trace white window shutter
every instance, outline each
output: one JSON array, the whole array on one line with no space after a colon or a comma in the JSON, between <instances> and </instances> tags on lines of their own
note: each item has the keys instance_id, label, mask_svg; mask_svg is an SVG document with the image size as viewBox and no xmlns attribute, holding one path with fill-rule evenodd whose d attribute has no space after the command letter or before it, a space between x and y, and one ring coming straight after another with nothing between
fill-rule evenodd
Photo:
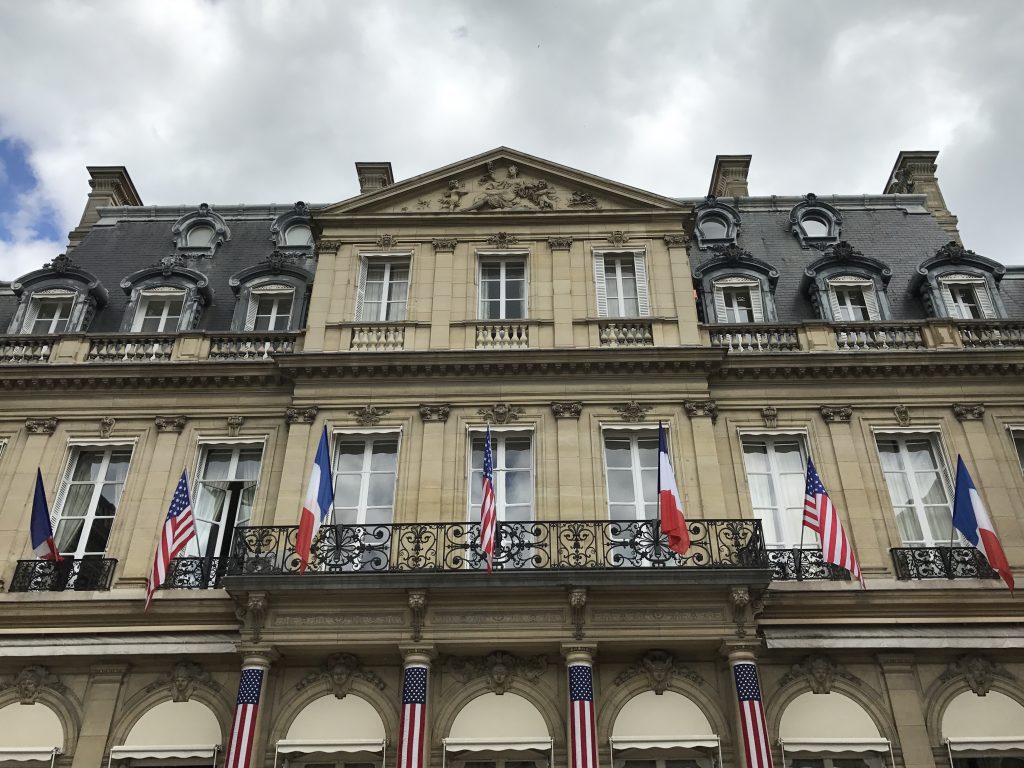
<instances>
[{"instance_id":1,"label":"white window shutter","mask_svg":"<svg viewBox=\"0 0 1024 768\"><path fill-rule=\"evenodd\" d=\"M602 254L595 254L594 259L594 274L596 294L597 310L598 317L608 317L608 306L606 286L605 265L605 256Z\"/></svg>"},{"instance_id":2,"label":"white window shutter","mask_svg":"<svg viewBox=\"0 0 1024 768\"><path fill-rule=\"evenodd\" d=\"M715 284L714 289L714 299L716 322L723 323L727 323L727 313L723 287L719 284Z\"/></svg>"},{"instance_id":3,"label":"white window shutter","mask_svg":"<svg viewBox=\"0 0 1024 768\"><path fill-rule=\"evenodd\" d=\"M245 320L244 330L249 331L254 330L259 298L259 293L255 291L249 291L248 303Z\"/></svg>"},{"instance_id":4,"label":"white window shutter","mask_svg":"<svg viewBox=\"0 0 1024 768\"><path fill-rule=\"evenodd\" d=\"M53 499L50 511L50 516L51 528L55 530L63 509L69 488L69 484L74 472L81 450L79 447L72 448L57 492Z\"/></svg>"},{"instance_id":5,"label":"white window shutter","mask_svg":"<svg viewBox=\"0 0 1024 768\"><path fill-rule=\"evenodd\" d=\"M758 323L764 322L764 310L761 292L760 285L751 285L749 289L750 293L752 312L753 318L753 322Z\"/></svg>"},{"instance_id":6,"label":"white window shutter","mask_svg":"<svg viewBox=\"0 0 1024 768\"><path fill-rule=\"evenodd\" d=\"M833 285L829 284L827 293L833 321L840 321L844 320L841 306L839 302L836 290Z\"/></svg>"},{"instance_id":7,"label":"white window shutter","mask_svg":"<svg viewBox=\"0 0 1024 768\"><path fill-rule=\"evenodd\" d=\"M989 319L996 319L996 314L995 309L987 285L983 284L976 284L974 288L979 307L984 318Z\"/></svg>"},{"instance_id":8,"label":"white window shutter","mask_svg":"<svg viewBox=\"0 0 1024 768\"><path fill-rule=\"evenodd\" d=\"M959 311L954 301L947 282L942 280L940 283L940 290L943 302L946 309L946 315L950 318L959 319Z\"/></svg>"},{"instance_id":9,"label":"white window shutter","mask_svg":"<svg viewBox=\"0 0 1024 768\"><path fill-rule=\"evenodd\" d=\"M368 264L366 258L360 257L359 271L358 272L354 319L358 320L362 320L362 310L365 294L365 288Z\"/></svg>"},{"instance_id":10,"label":"white window shutter","mask_svg":"<svg viewBox=\"0 0 1024 768\"><path fill-rule=\"evenodd\" d=\"M26 334L31 333L32 327L37 318L40 307L39 299L33 295L29 300L28 304L22 325L21 333Z\"/></svg>"},{"instance_id":11,"label":"white window shutter","mask_svg":"<svg viewBox=\"0 0 1024 768\"><path fill-rule=\"evenodd\" d=\"M650 315L650 306L646 265L646 258L645 253L634 253L634 268L637 286L638 304L638 312L641 317Z\"/></svg>"},{"instance_id":12,"label":"white window shutter","mask_svg":"<svg viewBox=\"0 0 1024 768\"><path fill-rule=\"evenodd\" d=\"M878 302L874 287L866 284L863 288L863 293L868 314L870 320L877 322L881 320Z\"/></svg>"}]
</instances>

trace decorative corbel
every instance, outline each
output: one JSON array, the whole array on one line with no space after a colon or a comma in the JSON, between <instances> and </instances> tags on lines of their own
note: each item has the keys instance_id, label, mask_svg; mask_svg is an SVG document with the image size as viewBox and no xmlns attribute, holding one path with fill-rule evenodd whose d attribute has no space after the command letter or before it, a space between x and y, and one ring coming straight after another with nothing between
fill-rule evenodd
<instances>
[{"instance_id":1,"label":"decorative corbel","mask_svg":"<svg viewBox=\"0 0 1024 768\"><path fill-rule=\"evenodd\" d=\"M574 640L582 640L585 635L584 627L585 619L585 609L587 601L587 590L584 588L574 588L570 589L568 598L574 627Z\"/></svg>"},{"instance_id":2,"label":"decorative corbel","mask_svg":"<svg viewBox=\"0 0 1024 768\"><path fill-rule=\"evenodd\" d=\"M697 417L709 417L714 425L717 421L718 415L718 407L716 401L712 399L706 399L704 400L683 400L683 406L684 410L691 419Z\"/></svg>"},{"instance_id":3,"label":"decorative corbel","mask_svg":"<svg viewBox=\"0 0 1024 768\"><path fill-rule=\"evenodd\" d=\"M50 435L54 434L58 423L58 419L54 417L46 418L26 418L25 423L26 431L30 434L39 434Z\"/></svg>"},{"instance_id":4,"label":"decorative corbel","mask_svg":"<svg viewBox=\"0 0 1024 768\"><path fill-rule=\"evenodd\" d=\"M187 421L187 417L183 415L174 415L172 416L155 416L154 423L158 433L180 433L183 431Z\"/></svg>"},{"instance_id":5,"label":"decorative corbel","mask_svg":"<svg viewBox=\"0 0 1024 768\"><path fill-rule=\"evenodd\" d=\"M269 602L267 594L263 592L253 592L236 598L236 616L243 625L243 631L249 633L252 643L259 643L265 624Z\"/></svg>"},{"instance_id":6,"label":"decorative corbel","mask_svg":"<svg viewBox=\"0 0 1024 768\"><path fill-rule=\"evenodd\" d=\"M442 404L420 404L419 411L421 418L424 422L440 422L444 423L448 421L452 406L447 402Z\"/></svg>"},{"instance_id":7,"label":"decorative corbel","mask_svg":"<svg viewBox=\"0 0 1024 768\"><path fill-rule=\"evenodd\" d=\"M285 413L285 420L287 424L306 423L312 423L318 412L318 406L310 406L305 408L295 407L287 407Z\"/></svg>"},{"instance_id":8,"label":"decorative corbel","mask_svg":"<svg viewBox=\"0 0 1024 768\"><path fill-rule=\"evenodd\" d=\"M850 423L852 416L852 406L829 406L823 405L819 407L819 411L824 421L828 423Z\"/></svg>"},{"instance_id":9,"label":"decorative corbel","mask_svg":"<svg viewBox=\"0 0 1024 768\"><path fill-rule=\"evenodd\" d=\"M411 612L411 634L413 642L421 642L427 603L427 592L424 590L410 590L408 594L408 602Z\"/></svg>"}]
</instances>

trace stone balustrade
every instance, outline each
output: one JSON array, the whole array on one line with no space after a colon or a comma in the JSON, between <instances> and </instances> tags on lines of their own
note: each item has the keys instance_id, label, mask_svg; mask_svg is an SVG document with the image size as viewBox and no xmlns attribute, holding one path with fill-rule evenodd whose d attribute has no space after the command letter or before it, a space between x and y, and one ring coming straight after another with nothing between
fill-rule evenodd
<instances>
[{"instance_id":1,"label":"stone balustrade","mask_svg":"<svg viewBox=\"0 0 1024 768\"><path fill-rule=\"evenodd\" d=\"M867 323L843 323L833 324L837 348L841 351L925 349L926 345L920 323Z\"/></svg>"},{"instance_id":2,"label":"stone balustrade","mask_svg":"<svg viewBox=\"0 0 1024 768\"><path fill-rule=\"evenodd\" d=\"M268 332L236 332L238 333L211 336L208 357L213 359L248 360L266 360L284 354L295 353L298 333Z\"/></svg>"},{"instance_id":3,"label":"stone balustrade","mask_svg":"<svg viewBox=\"0 0 1024 768\"><path fill-rule=\"evenodd\" d=\"M88 337L88 349L85 360L92 362L154 362L171 360L175 339L175 334L128 334L108 334L92 335Z\"/></svg>"},{"instance_id":4,"label":"stone balustrade","mask_svg":"<svg viewBox=\"0 0 1024 768\"><path fill-rule=\"evenodd\" d=\"M475 339L475 349L529 349L529 324L524 321L502 321L476 324Z\"/></svg>"},{"instance_id":5,"label":"stone balustrade","mask_svg":"<svg viewBox=\"0 0 1024 768\"><path fill-rule=\"evenodd\" d=\"M405 347L405 325L389 322L388 324L372 324L352 327L350 347L351 351L370 352L402 351Z\"/></svg>"},{"instance_id":6,"label":"stone balustrade","mask_svg":"<svg viewBox=\"0 0 1024 768\"><path fill-rule=\"evenodd\" d=\"M616 320L616 321L599 322L599 342L601 347L641 347L654 345L653 322L644 320Z\"/></svg>"},{"instance_id":7,"label":"stone balustrade","mask_svg":"<svg viewBox=\"0 0 1024 768\"><path fill-rule=\"evenodd\" d=\"M798 325L741 324L708 326L710 334L710 343L712 347L723 348L730 352L780 352L797 351L801 349Z\"/></svg>"},{"instance_id":8,"label":"stone balustrade","mask_svg":"<svg viewBox=\"0 0 1024 768\"><path fill-rule=\"evenodd\" d=\"M957 323L957 330L963 346L967 348L985 348L1018 347L1024 346L1024 321L962 321Z\"/></svg>"}]
</instances>

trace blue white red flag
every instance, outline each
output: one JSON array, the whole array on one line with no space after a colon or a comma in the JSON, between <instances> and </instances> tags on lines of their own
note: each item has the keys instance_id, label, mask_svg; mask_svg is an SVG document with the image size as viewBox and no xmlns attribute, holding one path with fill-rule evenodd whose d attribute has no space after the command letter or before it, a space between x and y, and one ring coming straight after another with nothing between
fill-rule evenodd
<instances>
[{"instance_id":1,"label":"blue white red flag","mask_svg":"<svg viewBox=\"0 0 1024 768\"><path fill-rule=\"evenodd\" d=\"M983 553L992 569L996 571L1007 585L1012 595L1014 587L1014 578L987 509L968 472L962 457L958 456L958 463L953 512L953 524L973 546Z\"/></svg>"},{"instance_id":2,"label":"blue white red flag","mask_svg":"<svg viewBox=\"0 0 1024 768\"><path fill-rule=\"evenodd\" d=\"M333 512L334 492L331 471L330 451L326 424L323 431L312 469L306 496L300 518L300 523L296 541L296 552L300 559L299 572L304 572L309 562L312 544L322 524L328 521Z\"/></svg>"},{"instance_id":3,"label":"blue white red flag","mask_svg":"<svg viewBox=\"0 0 1024 768\"><path fill-rule=\"evenodd\" d=\"M37 469L37 478L30 525L30 536L34 554L38 559L60 561L62 560L54 541L41 470Z\"/></svg>"},{"instance_id":4,"label":"blue white red flag","mask_svg":"<svg viewBox=\"0 0 1024 768\"><path fill-rule=\"evenodd\" d=\"M491 434L489 424L486 430L484 443L482 477L482 490L480 534L480 545L485 555L488 573L491 573L497 523L496 503L493 480L493 457L491 445Z\"/></svg>"},{"instance_id":5,"label":"blue white red flag","mask_svg":"<svg viewBox=\"0 0 1024 768\"><path fill-rule=\"evenodd\" d=\"M147 592L145 609L148 610L155 592L165 580L170 563L196 534L193 511L190 498L186 471L183 471L168 510L154 562L153 568L147 583Z\"/></svg>"},{"instance_id":6,"label":"blue white red flag","mask_svg":"<svg viewBox=\"0 0 1024 768\"><path fill-rule=\"evenodd\" d=\"M668 451L666 434L663 426L659 421L659 455L658 478L658 493L661 531L668 536L669 548L680 555L685 555L690 545L690 539L683 511L681 497L676 482Z\"/></svg>"}]
</instances>

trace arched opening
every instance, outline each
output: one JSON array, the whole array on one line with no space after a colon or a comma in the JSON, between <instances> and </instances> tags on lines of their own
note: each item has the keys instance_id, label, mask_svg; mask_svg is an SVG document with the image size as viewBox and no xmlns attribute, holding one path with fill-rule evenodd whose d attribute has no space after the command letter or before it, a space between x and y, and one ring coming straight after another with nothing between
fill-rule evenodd
<instances>
[{"instance_id":1,"label":"arched opening","mask_svg":"<svg viewBox=\"0 0 1024 768\"><path fill-rule=\"evenodd\" d=\"M668 768L680 764L694 768L710 768L716 764L721 765L720 738L701 709L688 697L669 691L659 695L652 691L646 691L630 699L622 708L616 717L609 742L613 768Z\"/></svg>"},{"instance_id":2,"label":"arched opening","mask_svg":"<svg viewBox=\"0 0 1024 768\"><path fill-rule=\"evenodd\" d=\"M950 702L943 715L941 729L943 739L948 745L952 765L956 768L1024 768L1024 706L1002 693L993 690L981 698L969 691L959 695Z\"/></svg>"},{"instance_id":3,"label":"arched opening","mask_svg":"<svg viewBox=\"0 0 1024 768\"><path fill-rule=\"evenodd\" d=\"M165 701L147 710L132 727L121 746L111 749L110 759L111 765L120 765L124 761L144 759L153 760L163 760L197 758L215 765L223 740L220 724L215 714L204 703L194 700L181 702Z\"/></svg>"},{"instance_id":4,"label":"arched opening","mask_svg":"<svg viewBox=\"0 0 1024 768\"><path fill-rule=\"evenodd\" d=\"M457 715L444 742L444 763L454 768L545 768L553 763L553 740L543 717L534 705L521 696L511 693L485 693L466 704Z\"/></svg>"},{"instance_id":5,"label":"arched opening","mask_svg":"<svg viewBox=\"0 0 1024 768\"><path fill-rule=\"evenodd\" d=\"M51 763L64 746L65 737L62 723L54 711L42 704L24 705L20 703L13 703L0 708L0 762L13 761L33 761Z\"/></svg>"},{"instance_id":6,"label":"arched opening","mask_svg":"<svg viewBox=\"0 0 1024 768\"><path fill-rule=\"evenodd\" d=\"M310 758L322 762L324 756L344 754L345 761L378 766L384 763L386 739L384 723L376 709L367 700L352 694L339 698L329 694L312 701L301 710L292 721L284 738L277 742L276 750L286 766L291 761Z\"/></svg>"},{"instance_id":7,"label":"arched opening","mask_svg":"<svg viewBox=\"0 0 1024 768\"><path fill-rule=\"evenodd\" d=\"M807 692L798 696L789 704L783 714L779 728L779 740L783 750L785 768L802 768L813 765L817 768L831 768L850 764L842 761L858 760L865 768L881 768L892 760L889 741L882 736L871 717L857 702L840 693L816 694Z\"/></svg>"},{"instance_id":8,"label":"arched opening","mask_svg":"<svg viewBox=\"0 0 1024 768\"><path fill-rule=\"evenodd\" d=\"M190 247L207 247L212 243L216 233L213 227L203 224L198 224L189 229L186 236L187 245Z\"/></svg>"}]
</instances>

